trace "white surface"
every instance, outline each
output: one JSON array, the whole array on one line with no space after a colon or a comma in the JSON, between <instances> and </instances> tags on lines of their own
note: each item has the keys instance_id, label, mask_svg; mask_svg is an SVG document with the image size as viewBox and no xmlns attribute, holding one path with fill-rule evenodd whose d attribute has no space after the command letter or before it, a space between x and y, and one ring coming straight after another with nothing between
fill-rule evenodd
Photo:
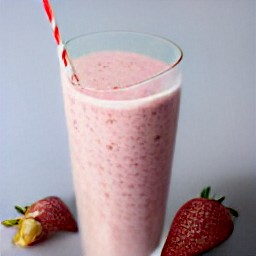
<instances>
[{"instance_id":1,"label":"white surface","mask_svg":"<svg viewBox=\"0 0 256 256\"><path fill-rule=\"evenodd\" d=\"M224 1L189 0L185 1L151 0L110 1L56 0L54 4L55 10L64 38L68 39L81 33L108 30L133 30L152 33L167 37L179 44L184 51L183 67L184 71L184 82L178 133L168 209L164 234L166 234L173 215L181 204L198 193L202 187L209 184L215 192L226 195L226 202L238 210L240 215L235 224L234 233L228 241L218 248L207 254L215 256L256 256L256 217L256 195L255 191L256 179L256 106L255 50L256 40L256 1L222 0ZM63 198L75 213L73 192L68 152L67 138L55 43L40 1L12 0L0 0L0 173L0 219L14 217L13 204L27 204L42 197L55 194ZM17 256L59 256L81 256L79 234L61 234L53 237L43 244L27 249L14 248L10 242L13 230L1 228L1 256ZM153 256L160 256L160 249Z\"/></svg>"}]
</instances>

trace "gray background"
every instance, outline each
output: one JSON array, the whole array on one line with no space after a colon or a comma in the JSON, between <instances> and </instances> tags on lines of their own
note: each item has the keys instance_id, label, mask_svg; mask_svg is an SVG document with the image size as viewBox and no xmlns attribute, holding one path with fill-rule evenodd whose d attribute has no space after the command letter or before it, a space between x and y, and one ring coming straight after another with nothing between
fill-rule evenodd
<instances>
[{"instance_id":1,"label":"gray background","mask_svg":"<svg viewBox=\"0 0 256 256\"><path fill-rule=\"evenodd\" d=\"M256 222L255 218L256 206L256 110L255 106L256 94L255 62L256 56L256 1L236 0L215 1L199 0L176 1L166 0L110 0L106 1L94 0L87 1L77 0L53 0L55 11L64 39L68 39L78 34L106 30L133 30L157 34L170 38L181 46L184 52L183 64L184 78L182 100L175 156L166 223L164 233L166 234L174 214L180 205L190 198L196 196L204 185L211 185L214 192L226 195L226 203L240 211L240 217L236 220L234 233L227 242L206 255L231 256L256 256ZM0 0L0 173L0 219L14 217L13 204L27 204L47 195L57 195L63 198L76 213L68 153L67 136L59 75L56 46L40 0ZM73 255L81 256L78 234L58 234L42 244L28 249L15 248L9 243L14 230L1 228L1 256L57 255L68 256ZM160 246L153 256L160 256Z\"/></svg>"}]
</instances>

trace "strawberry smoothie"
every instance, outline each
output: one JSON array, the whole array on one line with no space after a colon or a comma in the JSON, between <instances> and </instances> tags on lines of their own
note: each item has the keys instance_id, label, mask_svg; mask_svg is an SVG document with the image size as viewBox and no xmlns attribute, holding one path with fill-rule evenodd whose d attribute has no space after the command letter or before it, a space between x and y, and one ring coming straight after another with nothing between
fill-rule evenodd
<instances>
[{"instance_id":1,"label":"strawberry smoothie","mask_svg":"<svg viewBox=\"0 0 256 256\"><path fill-rule=\"evenodd\" d=\"M103 51L88 54L78 58L73 61L80 79L87 88L81 86L73 87L62 70L63 92L64 96L74 181L83 244L86 256L148 256L157 246L161 237L168 192L171 166L174 147L180 96L180 81L174 74L172 85L166 88L166 75L162 75L162 79L154 79L138 84L166 70L169 66L161 61L136 53L120 51Z\"/></svg>"}]
</instances>

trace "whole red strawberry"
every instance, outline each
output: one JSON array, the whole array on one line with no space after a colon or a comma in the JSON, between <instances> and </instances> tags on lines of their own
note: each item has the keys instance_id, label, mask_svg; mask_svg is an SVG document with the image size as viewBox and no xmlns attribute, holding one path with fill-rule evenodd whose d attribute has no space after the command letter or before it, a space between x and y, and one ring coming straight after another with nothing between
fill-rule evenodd
<instances>
[{"instance_id":1,"label":"whole red strawberry","mask_svg":"<svg viewBox=\"0 0 256 256\"><path fill-rule=\"evenodd\" d=\"M31 245L37 242L41 241L46 238L49 232L64 231L68 231L75 232L78 230L76 222L68 208L63 201L59 198L54 196L50 196L40 200L34 203L28 207L23 207L15 206L15 208L18 212L24 215L20 218L9 220L3 221L2 224L6 226L18 226L18 231L13 238L13 242L18 245L23 246Z\"/></svg>"},{"instance_id":2,"label":"whole red strawberry","mask_svg":"<svg viewBox=\"0 0 256 256\"><path fill-rule=\"evenodd\" d=\"M226 240L232 233L234 227L233 222L233 216L237 218L238 214L235 210L226 207L221 204L225 198L222 197L217 200L209 198L210 190L209 186L202 191L200 198L191 199L180 208L176 214L173 221L166 241L162 250L161 256L190 256L199 255L212 249Z\"/></svg>"}]
</instances>

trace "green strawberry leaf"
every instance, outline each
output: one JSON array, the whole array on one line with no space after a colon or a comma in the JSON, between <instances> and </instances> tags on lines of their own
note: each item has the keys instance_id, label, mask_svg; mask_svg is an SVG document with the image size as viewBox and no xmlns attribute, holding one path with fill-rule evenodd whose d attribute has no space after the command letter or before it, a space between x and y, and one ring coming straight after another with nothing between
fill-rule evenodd
<instances>
[{"instance_id":1,"label":"green strawberry leaf","mask_svg":"<svg viewBox=\"0 0 256 256\"><path fill-rule=\"evenodd\" d=\"M217 202L221 203L225 200L225 196L222 196L218 199L216 199Z\"/></svg>"},{"instance_id":2,"label":"green strawberry leaf","mask_svg":"<svg viewBox=\"0 0 256 256\"><path fill-rule=\"evenodd\" d=\"M235 210L231 208L227 207L227 208L230 212L232 216L237 217L239 217L239 215L238 211Z\"/></svg>"},{"instance_id":3,"label":"green strawberry leaf","mask_svg":"<svg viewBox=\"0 0 256 256\"><path fill-rule=\"evenodd\" d=\"M204 188L201 193L200 196L202 198L204 198L209 199L210 191L211 191L211 187L209 186L205 188Z\"/></svg>"},{"instance_id":4,"label":"green strawberry leaf","mask_svg":"<svg viewBox=\"0 0 256 256\"><path fill-rule=\"evenodd\" d=\"M27 210L29 207L27 206L24 207L18 206L16 204L15 208L17 212L21 214L25 214Z\"/></svg>"},{"instance_id":5,"label":"green strawberry leaf","mask_svg":"<svg viewBox=\"0 0 256 256\"><path fill-rule=\"evenodd\" d=\"M20 220L21 219L8 219L10 220L5 220L1 222L1 224L7 227L11 227L17 225L18 225L18 224Z\"/></svg>"}]
</instances>

